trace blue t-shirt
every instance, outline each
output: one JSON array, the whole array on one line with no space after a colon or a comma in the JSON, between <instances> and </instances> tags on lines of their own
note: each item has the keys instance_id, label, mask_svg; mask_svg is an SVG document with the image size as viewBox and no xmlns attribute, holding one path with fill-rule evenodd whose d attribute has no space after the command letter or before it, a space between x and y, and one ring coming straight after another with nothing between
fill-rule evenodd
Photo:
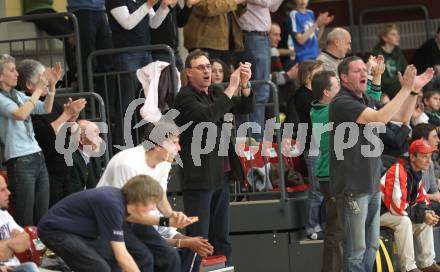
<instances>
[{"instance_id":1,"label":"blue t-shirt","mask_svg":"<svg viewBox=\"0 0 440 272\"><path fill-rule=\"evenodd\" d=\"M320 52L317 36L320 29L316 29L315 33L303 44L298 43L295 37L295 33L305 33L310 26L311 28L315 21L315 16L313 11L307 9L305 13L294 10L289 15L288 25L288 29L293 41L296 53L296 57L295 62L299 63L305 60L315 60L318 56Z\"/></svg>"},{"instance_id":2,"label":"blue t-shirt","mask_svg":"<svg viewBox=\"0 0 440 272\"><path fill-rule=\"evenodd\" d=\"M112 241L124 241L123 223L128 214L126 208L126 201L119 188L111 187L102 187L91 189L73 194L63 199L51 208L41 220L38 227L40 231L50 234L51 231L62 231L75 234L84 237L94 239L99 236L105 240Z\"/></svg>"},{"instance_id":3,"label":"blue t-shirt","mask_svg":"<svg viewBox=\"0 0 440 272\"><path fill-rule=\"evenodd\" d=\"M29 101L30 97L25 95L24 93L16 90L10 90L16 93L20 106L8 97L0 93L0 140L4 145L4 154L1 154L6 160L32 154L41 151L41 149L36 140L31 121L26 125L26 121L16 120L13 117L13 113L22 105L28 101ZM44 103L38 100L35 105L31 113L32 114L48 114L44 107ZM25 127L29 125L29 128Z\"/></svg>"}]
</instances>

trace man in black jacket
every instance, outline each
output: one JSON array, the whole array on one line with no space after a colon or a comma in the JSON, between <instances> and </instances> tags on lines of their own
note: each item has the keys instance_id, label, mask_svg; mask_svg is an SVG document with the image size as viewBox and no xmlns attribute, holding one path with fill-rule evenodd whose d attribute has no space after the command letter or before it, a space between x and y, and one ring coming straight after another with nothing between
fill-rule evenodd
<instances>
[{"instance_id":1,"label":"man in black jacket","mask_svg":"<svg viewBox=\"0 0 440 272\"><path fill-rule=\"evenodd\" d=\"M193 122L180 136L181 146L181 156L183 164L183 197L185 214L199 217L199 221L187 228L187 236L204 236L214 247L214 255L225 255L227 259L227 264L231 264L231 246L229 240L229 183L230 179L243 180L243 173L238 158L230 141L230 130L226 133L223 128L228 127L224 119L224 115L231 112L245 114L253 111L255 107L255 100L250 88L249 80L251 76L250 64L242 64L231 75L228 87L225 89L220 86L211 86L211 65L207 53L196 49L188 55L185 64L189 84L181 89L175 100L175 107L180 113L176 120L178 126ZM182 255L183 271L188 271L195 253L188 251ZM232 96L240 86L242 96ZM197 259L194 266L194 271L198 271L200 260ZM229 130L233 126L229 124ZM225 147L225 142L229 143Z\"/></svg>"}]
</instances>

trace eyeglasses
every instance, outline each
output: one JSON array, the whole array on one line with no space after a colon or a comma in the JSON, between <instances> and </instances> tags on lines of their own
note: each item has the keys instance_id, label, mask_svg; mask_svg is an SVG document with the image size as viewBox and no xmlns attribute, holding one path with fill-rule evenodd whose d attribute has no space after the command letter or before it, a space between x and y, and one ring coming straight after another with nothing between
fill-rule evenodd
<instances>
[{"instance_id":1,"label":"eyeglasses","mask_svg":"<svg viewBox=\"0 0 440 272\"><path fill-rule=\"evenodd\" d=\"M212 65L210 64L200 64L200 65L193 67L190 68L194 68L200 71L204 71L205 69L210 70L212 69Z\"/></svg>"}]
</instances>

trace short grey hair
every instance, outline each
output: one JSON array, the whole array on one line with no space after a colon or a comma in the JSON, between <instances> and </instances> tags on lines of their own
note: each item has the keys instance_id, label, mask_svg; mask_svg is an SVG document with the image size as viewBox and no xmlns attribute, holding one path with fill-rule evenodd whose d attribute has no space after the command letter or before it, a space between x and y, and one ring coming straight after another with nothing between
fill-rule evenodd
<instances>
[{"instance_id":1,"label":"short grey hair","mask_svg":"<svg viewBox=\"0 0 440 272\"><path fill-rule=\"evenodd\" d=\"M40 75L44 72L45 68L45 66L38 61L30 59L25 59L20 62L17 67L17 72L19 73L18 80L17 84L20 89L25 90L27 89L26 84L29 83L36 83Z\"/></svg>"},{"instance_id":2,"label":"short grey hair","mask_svg":"<svg viewBox=\"0 0 440 272\"><path fill-rule=\"evenodd\" d=\"M339 27L337 27L335 28L327 34L326 41L327 45L331 43L333 41L344 38L346 34L347 35L351 35L350 34L346 29Z\"/></svg>"},{"instance_id":3,"label":"short grey hair","mask_svg":"<svg viewBox=\"0 0 440 272\"><path fill-rule=\"evenodd\" d=\"M15 63L15 58L14 58L11 56L7 54L1 54L0 57L0 74L3 73L4 65L7 63Z\"/></svg>"}]
</instances>

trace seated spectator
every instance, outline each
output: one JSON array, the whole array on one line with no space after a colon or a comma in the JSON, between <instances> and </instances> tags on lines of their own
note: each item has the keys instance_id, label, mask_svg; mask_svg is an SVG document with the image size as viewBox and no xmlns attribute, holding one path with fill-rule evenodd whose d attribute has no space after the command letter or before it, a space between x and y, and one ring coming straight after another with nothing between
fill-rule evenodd
<instances>
[{"instance_id":1,"label":"seated spectator","mask_svg":"<svg viewBox=\"0 0 440 272\"><path fill-rule=\"evenodd\" d=\"M177 2L168 6L170 10L164 20L158 28L153 28L150 30L151 38L151 44L165 44L170 46L174 51L175 63L178 70L181 71L183 70L183 62L180 56L179 49L178 51L179 41L178 28L184 27L191 13L192 6L197 5L201 0L186 0L183 7ZM153 61L164 61L170 63L170 57L167 52L161 51L152 51L152 55ZM159 9L162 4L163 0L159 0L154 6L155 12Z\"/></svg>"},{"instance_id":2,"label":"seated spectator","mask_svg":"<svg viewBox=\"0 0 440 272\"><path fill-rule=\"evenodd\" d=\"M79 120L78 122L79 144L78 149L72 154L73 166L68 168L68 173L69 177L68 182L65 186L66 188L65 196L87 189L95 188L102 172L101 169L102 168L100 159L96 157L100 150L100 146L103 140L99 137L100 131L97 125L87 120Z\"/></svg>"},{"instance_id":3,"label":"seated spectator","mask_svg":"<svg viewBox=\"0 0 440 272\"><path fill-rule=\"evenodd\" d=\"M184 28L184 46L190 52L196 49L201 49L209 54L210 58L220 59L229 65L234 62L231 60L233 51L239 52L244 50L244 35L238 23L239 18L243 15L246 10L246 0L218 0L214 1L206 0L201 0L198 4L193 7L192 11L187 23Z\"/></svg>"},{"instance_id":4,"label":"seated spectator","mask_svg":"<svg viewBox=\"0 0 440 272\"><path fill-rule=\"evenodd\" d=\"M391 121L386 124L386 129L385 133L378 134L384 145L384 149L382 154L390 156L396 158L402 156L408 152L408 141L411 131L410 122L408 121L404 123ZM387 94L382 93L381 98L381 104L383 105L387 104L390 100Z\"/></svg>"},{"instance_id":5,"label":"seated spectator","mask_svg":"<svg viewBox=\"0 0 440 272\"><path fill-rule=\"evenodd\" d=\"M398 76L398 72L403 74L407 65L407 62L399 46L400 36L396 25L392 24L389 24L380 32L379 37L379 42L372 51L372 55L380 55L384 56L385 60L385 65L386 67L385 72L382 76L382 92L387 93L391 100L400 89L400 84Z\"/></svg>"},{"instance_id":6,"label":"seated spectator","mask_svg":"<svg viewBox=\"0 0 440 272\"><path fill-rule=\"evenodd\" d=\"M81 110L85 107L86 99L79 99L74 101L70 100L63 106L55 102L51 113L42 115L31 114L31 117L36 139L43 152L49 176L50 194L49 207L61 199L65 194L65 189L68 182L68 175L67 166L63 155L57 152L55 146L55 141L58 133L62 125L67 122L75 122ZM45 67L38 61L29 59L25 59L19 63L17 70L19 74L18 79L18 86L25 91L26 95L31 96L36 90L36 84L39 78L45 72ZM47 96L43 93L41 97Z\"/></svg>"},{"instance_id":7,"label":"seated spectator","mask_svg":"<svg viewBox=\"0 0 440 272\"><path fill-rule=\"evenodd\" d=\"M440 106L440 91L436 90L437 91L428 91L423 94L424 111L429 118L428 122L437 126L440 126L440 112L439 114Z\"/></svg>"},{"instance_id":8,"label":"seated spectator","mask_svg":"<svg viewBox=\"0 0 440 272\"><path fill-rule=\"evenodd\" d=\"M412 142L409 148L409 160L405 159L401 159L390 168L387 171L381 180L382 206L380 220L380 225L394 230L394 236L397 247L397 253L399 260L400 271L421 272L419 271L428 272L440 271L440 267L435 262L434 242L432 226L436 225L440 218L434 211L430 209L423 187L422 171L428 169L431 159L431 155L436 149L426 144L423 139L419 139Z\"/></svg>"},{"instance_id":9,"label":"seated spectator","mask_svg":"<svg viewBox=\"0 0 440 272\"><path fill-rule=\"evenodd\" d=\"M51 112L56 91L55 85L61 75L61 68L58 64L53 68L46 70L37 80L35 84L35 90L30 97L14 88L17 84L18 74L15 67L15 61L13 57L3 54L0 59L0 138L4 145L4 157L7 161L8 180L12 195L12 205L14 209L14 215L17 223L24 226L37 224L47 210L49 202L49 180L43 153L34 136L34 132L30 114L46 114ZM44 102L38 100L42 95L46 95Z\"/></svg>"},{"instance_id":10,"label":"seated spectator","mask_svg":"<svg viewBox=\"0 0 440 272\"><path fill-rule=\"evenodd\" d=\"M288 29L293 41L296 54L295 62L300 63L306 60L313 60L317 58L320 53L319 45L318 43L323 33L324 29L329 23L333 21L334 17L330 16L328 12L320 13L315 21L315 13L307 8L309 0L295 0L296 5L296 9L291 12L287 23L288 25Z\"/></svg>"},{"instance_id":11,"label":"seated spectator","mask_svg":"<svg viewBox=\"0 0 440 272\"><path fill-rule=\"evenodd\" d=\"M434 210L436 214L440 214L440 197L439 186L438 182L440 177L440 168L438 160L439 156L439 152L433 152L431 161L427 170L423 171L424 188L427 196L430 201L430 208ZM436 126L429 124L420 124L415 126L412 132L412 141L423 139L430 147L437 148L439 143L439 139L437 131Z\"/></svg>"},{"instance_id":12,"label":"seated spectator","mask_svg":"<svg viewBox=\"0 0 440 272\"><path fill-rule=\"evenodd\" d=\"M164 121L160 121L154 124L150 122L147 126L144 144L120 152L111 159L100 180L97 187L107 186L111 186L119 188L123 187L131 177L142 174L150 176L159 182L162 187L164 194L162 199L157 203L157 208L161 215L170 218L178 218L183 222L191 223L191 219L187 217L182 213L173 210L167 198L166 192L169 172L171 168L171 163L180 150L178 130L174 123ZM132 227L134 233L142 242L145 246L145 254L149 255L149 260L154 267L154 271L163 271L176 272L181 270L180 259L176 252L159 234L152 226L147 226L140 224L134 224Z\"/></svg>"},{"instance_id":13,"label":"seated spectator","mask_svg":"<svg viewBox=\"0 0 440 272\"><path fill-rule=\"evenodd\" d=\"M211 81L212 84L218 84L229 81L230 73L230 69L222 60L218 59L212 59L210 60L212 68L211 71L212 72Z\"/></svg>"},{"instance_id":14,"label":"seated spectator","mask_svg":"<svg viewBox=\"0 0 440 272\"><path fill-rule=\"evenodd\" d=\"M432 38L425 42L415 53L413 57L412 62L416 67L418 71L423 71L428 68L440 65L440 27L438 27L434 38Z\"/></svg>"},{"instance_id":15,"label":"seated spectator","mask_svg":"<svg viewBox=\"0 0 440 272\"><path fill-rule=\"evenodd\" d=\"M132 178L121 188L108 187L96 188L73 194L63 199L50 209L41 221L38 228L40 238L44 244L62 258L73 271L112 271L116 269L124 271L154 271L151 256L147 254L148 250L145 246L133 233L128 223L146 224L157 225L164 222L168 225L176 227L186 227L174 218L167 220L154 216L149 216L148 212L155 208L157 203L163 199L164 193L159 183L151 177L144 175L140 175Z\"/></svg>"},{"instance_id":16,"label":"seated spectator","mask_svg":"<svg viewBox=\"0 0 440 272\"><path fill-rule=\"evenodd\" d=\"M0 267L0 271L4 272L8 271L17 272L39 272L38 268L35 263L29 262L20 264L20 262L14 255L14 253L20 253L30 248L30 240L29 236L14 220L12 216L8 213L7 209L9 205L9 195L11 194L7 187L6 181L2 175L0 175L0 259L1 263Z\"/></svg>"},{"instance_id":17,"label":"seated spectator","mask_svg":"<svg viewBox=\"0 0 440 272\"><path fill-rule=\"evenodd\" d=\"M172 246L178 249L182 249L186 248L196 253L201 257L205 257L213 254L213 250L214 250L213 246L209 243L208 239L201 237L192 237L184 235L176 230L176 229L172 227L158 226L154 226L160 235ZM157 212L152 212L152 214L156 213L156 215L161 216L160 212L156 211Z\"/></svg>"}]
</instances>

